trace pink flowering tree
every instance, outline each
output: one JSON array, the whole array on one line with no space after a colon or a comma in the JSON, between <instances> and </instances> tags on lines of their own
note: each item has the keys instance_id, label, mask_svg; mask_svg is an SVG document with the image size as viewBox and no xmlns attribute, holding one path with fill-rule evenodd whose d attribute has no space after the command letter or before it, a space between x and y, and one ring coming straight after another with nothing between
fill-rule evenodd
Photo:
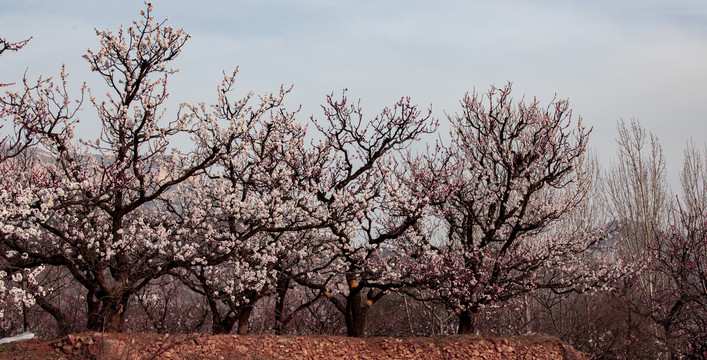
<instances>
[{"instance_id":1,"label":"pink flowering tree","mask_svg":"<svg viewBox=\"0 0 707 360\"><path fill-rule=\"evenodd\" d=\"M17 42L11 42L3 38L0 38L0 56L6 51L16 52L23 48L32 38L27 39ZM0 88L3 87L8 86L13 84L0 83Z\"/></svg>"},{"instance_id":2,"label":"pink flowering tree","mask_svg":"<svg viewBox=\"0 0 707 360\"><path fill-rule=\"evenodd\" d=\"M700 358L707 354L707 292L707 219L704 212L691 213L682 209L678 221L658 236L660 245L654 245L651 251L654 255L654 265L652 269L660 276L665 278L664 285L656 289L649 309L651 318L661 327L663 343L672 354L681 354Z\"/></svg>"},{"instance_id":3,"label":"pink flowering tree","mask_svg":"<svg viewBox=\"0 0 707 360\"><path fill-rule=\"evenodd\" d=\"M655 237L656 241L647 248L650 261L648 272L658 280L645 309L649 316L662 330L658 339L671 356L685 356L689 358L703 358L707 353L707 288L707 151L701 152L691 143L685 151L684 167L681 175L682 195L677 208L676 214L666 230L656 230Z\"/></svg>"},{"instance_id":4,"label":"pink flowering tree","mask_svg":"<svg viewBox=\"0 0 707 360\"><path fill-rule=\"evenodd\" d=\"M439 209L448 229L447 242L439 247L439 256L430 262L430 286L438 296L454 308L459 318L459 333L475 332L478 313L487 305L505 301L539 288L549 288L558 292L583 291L602 284L611 277L611 267L619 260L604 256L601 246L605 233L601 229L573 228L561 223L585 197L587 186L583 181L583 160L589 133L580 123L573 124L568 102L560 99L543 108L536 99L529 103L512 101L511 84L501 88L492 88L486 95L470 94L461 101L462 113L449 117L452 124L452 143L448 149L451 159L453 191L447 203Z\"/></svg>"},{"instance_id":5,"label":"pink flowering tree","mask_svg":"<svg viewBox=\"0 0 707 360\"><path fill-rule=\"evenodd\" d=\"M3 38L0 38L0 55L2 54L6 51L18 51L24 47L31 39L27 39L17 42L11 42Z\"/></svg>"}]
</instances>

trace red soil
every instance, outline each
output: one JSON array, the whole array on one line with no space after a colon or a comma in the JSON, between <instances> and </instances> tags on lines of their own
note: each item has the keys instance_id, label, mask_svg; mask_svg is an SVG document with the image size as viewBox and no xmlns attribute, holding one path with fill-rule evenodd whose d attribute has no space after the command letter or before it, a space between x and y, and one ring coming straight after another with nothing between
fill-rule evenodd
<instances>
[{"instance_id":1,"label":"red soil","mask_svg":"<svg viewBox=\"0 0 707 360\"><path fill-rule=\"evenodd\" d=\"M478 336L454 336L427 338L352 338L329 336L296 336L252 335L248 336L224 335L209 336L200 334L171 335L125 333L109 334L83 333L56 340L30 340L0 345L0 360L19 359L33 360L46 359L97 359L136 359L321 359L505 359L586 359L586 357L554 337L539 335L508 338L486 338Z\"/></svg>"}]
</instances>

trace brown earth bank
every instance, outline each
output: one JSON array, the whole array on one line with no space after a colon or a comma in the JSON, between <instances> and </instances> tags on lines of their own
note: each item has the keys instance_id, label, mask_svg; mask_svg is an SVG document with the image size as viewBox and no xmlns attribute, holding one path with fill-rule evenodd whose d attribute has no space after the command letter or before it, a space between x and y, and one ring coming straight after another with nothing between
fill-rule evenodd
<instances>
[{"instance_id":1,"label":"brown earth bank","mask_svg":"<svg viewBox=\"0 0 707 360\"><path fill-rule=\"evenodd\" d=\"M428 338L353 338L330 336L298 336L252 335L248 336L228 335L211 336L200 334L166 335L134 333L82 333L55 340L29 340L0 345L0 360L17 359L35 360L44 359L59 359L74 360L93 359L97 360L110 359L140 360L155 359L255 359L259 360L282 359L588 359L586 357L558 339L544 335L534 335L506 338L487 338L479 336L452 336Z\"/></svg>"}]
</instances>

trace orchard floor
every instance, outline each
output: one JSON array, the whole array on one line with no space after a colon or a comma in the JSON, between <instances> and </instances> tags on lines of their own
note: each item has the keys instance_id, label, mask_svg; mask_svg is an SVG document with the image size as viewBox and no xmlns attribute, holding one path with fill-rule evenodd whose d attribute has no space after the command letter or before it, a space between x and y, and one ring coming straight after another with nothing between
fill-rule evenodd
<instances>
[{"instance_id":1,"label":"orchard floor","mask_svg":"<svg viewBox=\"0 0 707 360\"><path fill-rule=\"evenodd\" d=\"M378 337L362 339L330 336L297 336L251 335L247 336L227 335L208 336L199 334L187 335L168 335L133 333L108 334L92 333L84 333L54 340L29 340L0 345L0 360L17 359L35 360L44 359L94 359L98 360L107 359L261 359L446 359L585 359L587 358L553 336L537 335L508 338L486 338L479 336L454 336L427 338L390 338Z\"/></svg>"}]
</instances>

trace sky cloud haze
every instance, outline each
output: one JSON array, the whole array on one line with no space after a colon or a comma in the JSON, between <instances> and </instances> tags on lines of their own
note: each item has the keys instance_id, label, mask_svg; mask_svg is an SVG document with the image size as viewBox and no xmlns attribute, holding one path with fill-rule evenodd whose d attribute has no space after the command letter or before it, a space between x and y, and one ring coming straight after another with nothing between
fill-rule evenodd
<instances>
[{"instance_id":1,"label":"sky cloud haze","mask_svg":"<svg viewBox=\"0 0 707 360\"><path fill-rule=\"evenodd\" d=\"M157 0L154 13L157 19L169 17L171 26L183 28L192 35L177 63L182 70L171 82L172 101L213 102L222 71L230 72L239 65L241 93L277 91L281 84L295 86L287 104L291 107L302 105L301 117L320 116L319 107L327 94L347 88L370 115L405 95L422 106L431 106L437 118L459 110L458 103L466 91L485 91L492 85L501 86L508 81L514 82L514 96L536 97L545 104L555 96L569 98L575 115L594 128L591 144L606 166L615 154L616 122L620 119L638 118L646 129L657 133L668 158L671 184L676 184L684 146L690 138L703 147L707 128L707 5L704 1L669 0L627 1L450 1L324 1L213 1L205 2ZM100 86L81 57L87 49L99 46L93 29L115 29L137 17L144 2L132 0L120 2L71 0L59 2L41 1L5 2L0 19L0 36L11 41L34 37L24 50L0 57L0 82L20 81L25 70L31 79L41 74L56 76L64 62L77 88L84 79L92 86Z\"/></svg>"}]
</instances>

